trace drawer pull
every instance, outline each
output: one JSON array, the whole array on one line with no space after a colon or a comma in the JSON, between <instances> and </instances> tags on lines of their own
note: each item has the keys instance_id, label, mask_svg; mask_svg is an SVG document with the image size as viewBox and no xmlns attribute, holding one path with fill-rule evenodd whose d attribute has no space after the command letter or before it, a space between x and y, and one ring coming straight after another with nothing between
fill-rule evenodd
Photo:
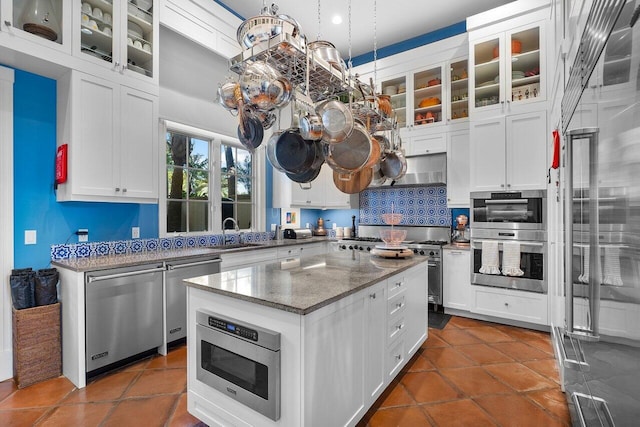
<instances>
[{"instance_id":1,"label":"drawer pull","mask_svg":"<svg viewBox=\"0 0 640 427\"><path fill-rule=\"evenodd\" d=\"M403 284L403 282L396 282L395 287L398 288L402 286Z\"/></svg>"},{"instance_id":2,"label":"drawer pull","mask_svg":"<svg viewBox=\"0 0 640 427\"><path fill-rule=\"evenodd\" d=\"M396 326L396 328L399 332L403 327L403 324L400 324Z\"/></svg>"},{"instance_id":3,"label":"drawer pull","mask_svg":"<svg viewBox=\"0 0 640 427\"><path fill-rule=\"evenodd\" d=\"M397 303L396 305L396 309L401 309L404 305L404 303Z\"/></svg>"},{"instance_id":4,"label":"drawer pull","mask_svg":"<svg viewBox=\"0 0 640 427\"><path fill-rule=\"evenodd\" d=\"M372 299L376 299L376 293L372 293L374 294L370 294L370 298Z\"/></svg>"},{"instance_id":5,"label":"drawer pull","mask_svg":"<svg viewBox=\"0 0 640 427\"><path fill-rule=\"evenodd\" d=\"M399 354L394 357L398 360L401 360L402 359L402 355L400 354Z\"/></svg>"}]
</instances>

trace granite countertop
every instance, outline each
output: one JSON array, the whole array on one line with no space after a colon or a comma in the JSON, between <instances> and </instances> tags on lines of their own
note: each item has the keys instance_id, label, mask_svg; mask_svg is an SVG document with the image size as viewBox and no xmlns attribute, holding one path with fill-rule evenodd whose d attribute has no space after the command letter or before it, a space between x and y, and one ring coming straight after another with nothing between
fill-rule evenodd
<instances>
[{"instance_id":1,"label":"granite countertop","mask_svg":"<svg viewBox=\"0 0 640 427\"><path fill-rule=\"evenodd\" d=\"M411 257L404 259L387 259L360 252L353 252L351 257L348 252L336 252L313 257L240 268L216 274L191 278L184 281L185 285L196 288L303 315L311 312L342 298L390 277L413 266L427 261L427 257Z\"/></svg>"},{"instance_id":2,"label":"granite countertop","mask_svg":"<svg viewBox=\"0 0 640 427\"><path fill-rule=\"evenodd\" d=\"M293 239L273 240L265 242L251 242L251 246L228 249L223 249L219 246L215 246L191 248L187 248L176 250L162 250L132 254L112 255L82 258L72 258L68 259L52 260L51 264L57 267L69 269L78 272L92 271L140 265L157 262L181 260L188 259L193 257L212 256L220 256L227 253L245 252L256 250L312 243L324 242L334 240L326 237L312 237L304 239Z\"/></svg>"}]
</instances>

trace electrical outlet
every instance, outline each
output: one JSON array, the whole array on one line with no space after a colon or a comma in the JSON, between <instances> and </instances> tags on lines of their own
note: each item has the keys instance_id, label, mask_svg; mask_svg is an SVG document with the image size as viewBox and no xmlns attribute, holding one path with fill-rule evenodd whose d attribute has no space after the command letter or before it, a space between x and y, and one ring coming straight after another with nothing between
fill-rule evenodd
<instances>
[{"instance_id":1,"label":"electrical outlet","mask_svg":"<svg viewBox=\"0 0 640 427\"><path fill-rule=\"evenodd\" d=\"M132 227L132 239L135 239L140 238L140 228L138 227Z\"/></svg>"},{"instance_id":2,"label":"electrical outlet","mask_svg":"<svg viewBox=\"0 0 640 427\"><path fill-rule=\"evenodd\" d=\"M26 245L33 245L37 243L37 234L36 230L25 230L24 235L25 246Z\"/></svg>"},{"instance_id":3,"label":"electrical outlet","mask_svg":"<svg viewBox=\"0 0 640 427\"><path fill-rule=\"evenodd\" d=\"M276 224L274 223L275 224L271 224L271 231L275 232L276 230Z\"/></svg>"},{"instance_id":4,"label":"electrical outlet","mask_svg":"<svg viewBox=\"0 0 640 427\"><path fill-rule=\"evenodd\" d=\"M76 233L78 236L78 242L88 242L88 236L89 230L87 229L78 229Z\"/></svg>"}]
</instances>

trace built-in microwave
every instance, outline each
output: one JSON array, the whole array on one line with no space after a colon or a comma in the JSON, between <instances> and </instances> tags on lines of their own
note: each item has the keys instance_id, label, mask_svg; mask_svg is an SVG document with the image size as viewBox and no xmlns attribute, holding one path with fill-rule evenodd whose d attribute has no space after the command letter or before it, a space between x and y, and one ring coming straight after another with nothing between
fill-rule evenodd
<instances>
[{"instance_id":1,"label":"built-in microwave","mask_svg":"<svg viewBox=\"0 0 640 427\"><path fill-rule=\"evenodd\" d=\"M480 228L522 230L546 230L546 190L527 190L523 191L479 192L471 192L471 228Z\"/></svg>"},{"instance_id":2,"label":"built-in microwave","mask_svg":"<svg viewBox=\"0 0 640 427\"><path fill-rule=\"evenodd\" d=\"M275 421L280 418L280 392L281 380L280 333L272 331L231 318L202 310L196 311L196 357L197 363L196 376L197 380Z\"/></svg>"}]
</instances>

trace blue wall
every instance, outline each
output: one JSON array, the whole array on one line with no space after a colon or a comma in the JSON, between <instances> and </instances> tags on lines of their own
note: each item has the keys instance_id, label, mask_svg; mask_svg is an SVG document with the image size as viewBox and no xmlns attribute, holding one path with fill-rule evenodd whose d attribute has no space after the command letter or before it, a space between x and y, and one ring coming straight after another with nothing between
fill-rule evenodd
<instances>
[{"instance_id":1,"label":"blue wall","mask_svg":"<svg viewBox=\"0 0 640 427\"><path fill-rule=\"evenodd\" d=\"M32 267L40 269L50 264L50 245L77 242L76 229L89 228L89 242L131 239L131 227L139 225L141 238L158 238L158 205L71 202L57 203L54 189L54 163L56 147L56 81L20 70L15 70L14 99L14 225L15 241L14 246L15 268ZM37 245L24 245L24 230L37 230Z\"/></svg>"}]
</instances>

